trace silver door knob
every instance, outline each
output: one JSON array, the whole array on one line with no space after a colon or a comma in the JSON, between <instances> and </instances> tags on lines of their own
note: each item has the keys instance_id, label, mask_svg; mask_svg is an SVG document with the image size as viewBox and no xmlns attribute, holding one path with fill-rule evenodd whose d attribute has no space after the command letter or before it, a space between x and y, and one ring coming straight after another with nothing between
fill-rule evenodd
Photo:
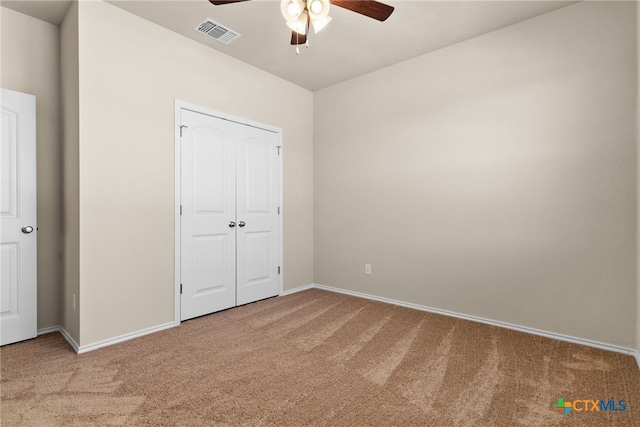
<instances>
[{"instance_id":1,"label":"silver door knob","mask_svg":"<svg viewBox=\"0 0 640 427\"><path fill-rule=\"evenodd\" d=\"M239 227L244 227L246 225L244 221L240 221L238 224Z\"/></svg>"},{"instance_id":2,"label":"silver door knob","mask_svg":"<svg viewBox=\"0 0 640 427\"><path fill-rule=\"evenodd\" d=\"M237 225L236 224L234 221L230 221L229 223L229 227L232 228L233 228Z\"/></svg>"},{"instance_id":3,"label":"silver door knob","mask_svg":"<svg viewBox=\"0 0 640 427\"><path fill-rule=\"evenodd\" d=\"M34 230L35 229L31 226L26 226L21 229L21 230L24 234L28 234L33 232Z\"/></svg>"}]
</instances>

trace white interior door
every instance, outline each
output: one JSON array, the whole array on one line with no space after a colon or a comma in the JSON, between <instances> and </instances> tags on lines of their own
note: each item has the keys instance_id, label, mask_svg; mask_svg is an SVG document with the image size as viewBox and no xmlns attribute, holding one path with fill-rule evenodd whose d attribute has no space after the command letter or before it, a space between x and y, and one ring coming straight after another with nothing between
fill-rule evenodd
<instances>
[{"instance_id":1,"label":"white interior door","mask_svg":"<svg viewBox=\"0 0 640 427\"><path fill-rule=\"evenodd\" d=\"M181 170L180 175L181 202L180 233L180 279L182 291L180 301L180 319L184 320L277 295L280 288L280 219L279 215L280 187L279 134L274 132L183 109L180 113L181 132L180 145Z\"/></svg>"},{"instance_id":2,"label":"white interior door","mask_svg":"<svg viewBox=\"0 0 640 427\"><path fill-rule=\"evenodd\" d=\"M279 134L256 128L247 128L238 143L237 158L237 215L239 227L237 233L237 304L240 305L278 295L280 286L279 274L280 244L279 192L280 188L279 153Z\"/></svg>"},{"instance_id":3,"label":"white interior door","mask_svg":"<svg viewBox=\"0 0 640 427\"><path fill-rule=\"evenodd\" d=\"M0 345L7 344L36 337L37 333L36 234L36 164L35 97L31 95L0 89L1 128L0 173Z\"/></svg>"},{"instance_id":4,"label":"white interior door","mask_svg":"<svg viewBox=\"0 0 640 427\"><path fill-rule=\"evenodd\" d=\"M236 146L234 136L236 124L182 109L181 116L182 129L181 148L181 203L182 207L181 224L181 321L231 307L236 306L236 268L235 263L236 241L236 186L235 173Z\"/></svg>"}]
</instances>

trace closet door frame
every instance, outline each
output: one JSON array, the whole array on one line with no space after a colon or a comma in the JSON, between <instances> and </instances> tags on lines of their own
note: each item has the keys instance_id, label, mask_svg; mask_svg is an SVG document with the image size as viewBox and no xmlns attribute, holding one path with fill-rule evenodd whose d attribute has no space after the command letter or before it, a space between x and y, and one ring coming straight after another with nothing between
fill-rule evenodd
<instances>
[{"instance_id":1,"label":"closet door frame","mask_svg":"<svg viewBox=\"0 0 640 427\"><path fill-rule=\"evenodd\" d=\"M281 273L279 277L279 288L278 295L282 295L284 278L283 235L283 216L284 218L282 169L283 163L283 134L280 128L243 118L175 99L174 145L175 153L174 176L175 183L174 216L174 272L174 325L178 326L181 322L181 299L180 290L181 268L181 220L180 216L181 192L181 110L187 110L202 114L269 131L277 134L280 148L279 165L279 198L280 214L279 219L280 259Z\"/></svg>"}]
</instances>

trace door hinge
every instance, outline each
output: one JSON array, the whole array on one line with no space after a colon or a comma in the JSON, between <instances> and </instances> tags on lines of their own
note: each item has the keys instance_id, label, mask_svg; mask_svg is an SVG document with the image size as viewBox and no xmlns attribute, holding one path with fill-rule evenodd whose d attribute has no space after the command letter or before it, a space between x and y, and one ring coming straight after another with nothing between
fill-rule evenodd
<instances>
[{"instance_id":1,"label":"door hinge","mask_svg":"<svg viewBox=\"0 0 640 427\"><path fill-rule=\"evenodd\" d=\"M180 294L184 293L183 292L183 286L184 285L180 284Z\"/></svg>"},{"instance_id":2,"label":"door hinge","mask_svg":"<svg viewBox=\"0 0 640 427\"><path fill-rule=\"evenodd\" d=\"M277 214L280 215L280 207L278 206L277 210Z\"/></svg>"},{"instance_id":3,"label":"door hinge","mask_svg":"<svg viewBox=\"0 0 640 427\"><path fill-rule=\"evenodd\" d=\"M183 214L182 205L180 205L180 215L182 215Z\"/></svg>"},{"instance_id":4,"label":"door hinge","mask_svg":"<svg viewBox=\"0 0 640 427\"><path fill-rule=\"evenodd\" d=\"M282 267L278 266L278 274L282 273L281 272L281 268Z\"/></svg>"},{"instance_id":5,"label":"door hinge","mask_svg":"<svg viewBox=\"0 0 640 427\"><path fill-rule=\"evenodd\" d=\"M276 146L277 150L277 155L280 155L280 151L282 147L283 146Z\"/></svg>"},{"instance_id":6,"label":"door hinge","mask_svg":"<svg viewBox=\"0 0 640 427\"><path fill-rule=\"evenodd\" d=\"M183 128L187 128L189 127L185 125L181 125L179 126L180 132L180 137L184 136L183 135Z\"/></svg>"}]
</instances>

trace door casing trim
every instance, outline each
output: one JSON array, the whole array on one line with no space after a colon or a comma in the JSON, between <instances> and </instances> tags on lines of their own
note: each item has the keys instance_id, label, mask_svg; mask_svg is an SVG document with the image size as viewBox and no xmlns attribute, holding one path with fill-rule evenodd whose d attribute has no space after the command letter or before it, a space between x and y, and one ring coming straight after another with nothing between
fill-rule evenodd
<instances>
[{"instance_id":1,"label":"door casing trim","mask_svg":"<svg viewBox=\"0 0 640 427\"><path fill-rule=\"evenodd\" d=\"M180 308L181 253L180 246L181 237L180 218L181 190L181 160L180 137L181 111L186 110L261 129L277 134L280 148L279 169L279 181L280 231L280 263L279 288L278 295L283 294L284 272L284 257L283 220L284 216L283 195L283 159L284 155L283 144L283 132L281 128L265 124L193 104L176 99L174 109L174 156L175 160L174 169L174 189L175 193L174 204L174 317L173 325L177 326L181 323Z\"/></svg>"}]
</instances>

